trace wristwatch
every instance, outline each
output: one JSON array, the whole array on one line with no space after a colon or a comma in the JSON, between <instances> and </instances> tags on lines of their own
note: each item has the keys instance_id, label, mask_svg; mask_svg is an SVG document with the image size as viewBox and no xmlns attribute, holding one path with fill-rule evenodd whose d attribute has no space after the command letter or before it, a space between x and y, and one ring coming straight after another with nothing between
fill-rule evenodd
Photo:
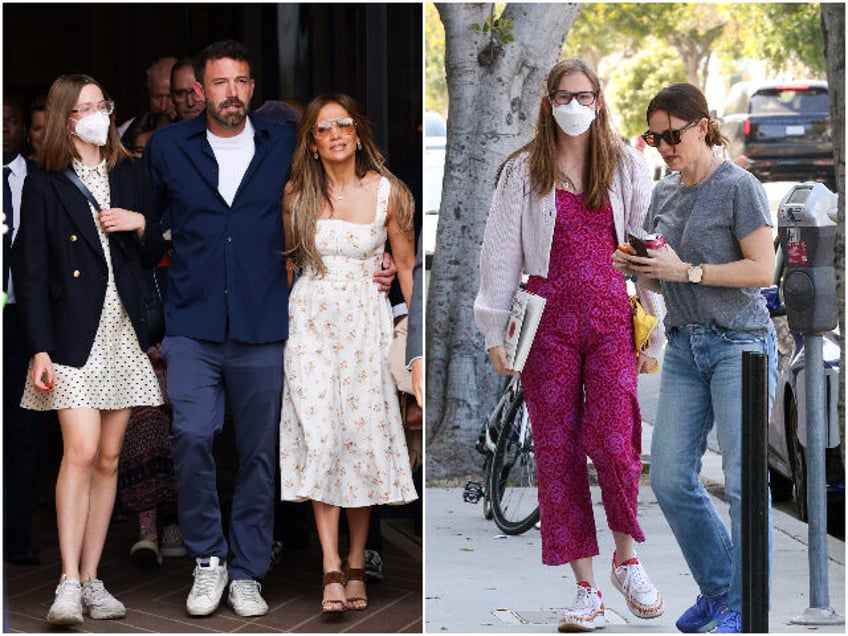
<instances>
[{"instance_id":1,"label":"wristwatch","mask_svg":"<svg viewBox=\"0 0 848 636\"><path fill-rule=\"evenodd\" d=\"M689 283L699 284L701 283L703 274L702 266L699 264L697 265L690 265L687 270L687 275Z\"/></svg>"}]
</instances>

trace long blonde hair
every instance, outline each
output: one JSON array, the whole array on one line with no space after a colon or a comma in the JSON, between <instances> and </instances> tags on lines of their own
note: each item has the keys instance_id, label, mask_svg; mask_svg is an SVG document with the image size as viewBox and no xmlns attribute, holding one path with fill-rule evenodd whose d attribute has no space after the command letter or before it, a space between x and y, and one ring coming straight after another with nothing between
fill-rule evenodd
<instances>
[{"instance_id":1,"label":"long blonde hair","mask_svg":"<svg viewBox=\"0 0 848 636\"><path fill-rule=\"evenodd\" d=\"M328 93L317 97L308 104L300 121L288 190L291 212L292 248L287 254L299 269L309 268L322 273L327 272L315 241L318 217L325 204L333 205L330 189L323 163L312 156L313 132L319 112L326 104L335 103L344 108L355 121L356 133L361 144L355 155L355 173L361 180L370 170L388 178L391 184L389 207L399 226L405 231L411 231L413 226L414 201L408 187L385 167L385 160L376 145L369 123L353 98L341 93Z\"/></svg>"},{"instance_id":2,"label":"long blonde hair","mask_svg":"<svg viewBox=\"0 0 848 636\"><path fill-rule=\"evenodd\" d=\"M547 194L554 186L559 171L557 163L557 126L548 96L558 89L561 78L565 75L578 72L583 74L588 78L599 97L596 103L596 116L589 129L589 145L584 167L585 190L583 197L588 209L601 209L606 203L617 163L624 154L622 142L612 126L606 104L598 105L602 89L598 76L586 62L579 58L569 58L558 62L549 71L545 84L545 94L540 101L534 137L526 144L511 154L506 161L525 151L529 151L529 171L533 189L540 195ZM503 164L496 172L499 178Z\"/></svg>"}]
</instances>

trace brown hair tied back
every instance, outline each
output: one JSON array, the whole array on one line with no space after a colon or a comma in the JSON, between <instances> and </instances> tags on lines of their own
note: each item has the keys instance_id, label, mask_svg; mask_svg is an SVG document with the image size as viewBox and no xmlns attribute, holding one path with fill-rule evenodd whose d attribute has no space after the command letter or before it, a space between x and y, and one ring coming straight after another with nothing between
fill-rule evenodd
<instances>
[{"instance_id":1,"label":"brown hair tied back","mask_svg":"<svg viewBox=\"0 0 848 636\"><path fill-rule=\"evenodd\" d=\"M649 103L646 113L646 121L650 119L654 112L661 110L672 116L691 122L704 118L708 120L708 128L705 138L705 142L707 146L726 145L729 141L721 131L717 121L711 118L709 108L705 96L699 88L689 83L676 83L663 88Z\"/></svg>"}]
</instances>

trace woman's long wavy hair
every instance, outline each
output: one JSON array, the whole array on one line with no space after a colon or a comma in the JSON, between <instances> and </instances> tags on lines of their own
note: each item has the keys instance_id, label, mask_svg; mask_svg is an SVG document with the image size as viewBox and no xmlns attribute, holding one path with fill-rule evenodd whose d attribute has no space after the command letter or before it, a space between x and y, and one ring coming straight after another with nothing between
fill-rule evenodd
<instances>
[{"instance_id":1,"label":"woman's long wavy hair","mask_svg":"<svg viewBox=\"0 0 848 636\"><path fill-rule=\"evenodd\" d=\"M545 84L545 92L540 102L534 137L527 144L510 155L507 161L524 151L529 151L529 171L533 189L540 195L547 194L554 187L559 171L557 163L557 125L548 96L558 89L561 78L565 75L573 73L583 73L590 81L594 90L600 97L603 93L600 81L596 73L586 62L578 58L569 58L558 62L550 69ZM606 204L616 165L623 154L623 146L619 136L612 126L606 104L600 106L596 100L596 116L589 129L589 145L584 168L584 203L591 209L600 209ZM498 178L503 167L498 169Z\"/></svg>"},{"instance_id":2,"label":"woman's long wavy hair","mask_svg":"<svg viewBox=\"0 0 848 636\"><path fill-rule=\"evenodd\" d=\"M74 158L80 158L73 141L69 121L71 113L83 88L91 83L101 89L106 100L108 95L100 83L90 76L81 74L68 74L58 77L52 84L47 97L45 111L45 133L41 151L37 160L39 165L47 171L60 172L70 165ZM113 169L117 163L131 157L129 151L122 145L115 125L113 112L110 116L111 122L106 143L101 149L102 156L106 159L108 171Z\"/></svg>"},{"instance_id":3,"label":"woman's long wavy hair","mask_svg":"<svg viewBox=\"0 0 848 636\"><path fill-rule=\"evenodd\" d=\"M329 103L337 103L355 120L356 134L362 146L355 152L355 174L361 179L371 170L391 180L389 207L403 231L412 231L413 225L414 201L408 187L385 167L385 159L376 146L370 125L354 99L343 93L328 93L317 97L308 104L300 121L292 166L292 174L289 184L291 214L292 248L287 254L299 269L308 268L318 272L327 272L315 241L318 216L325 205L333 206L329 185L322 161L313 157L313 132L320 110Z\"/></svg>"}]
</instances>

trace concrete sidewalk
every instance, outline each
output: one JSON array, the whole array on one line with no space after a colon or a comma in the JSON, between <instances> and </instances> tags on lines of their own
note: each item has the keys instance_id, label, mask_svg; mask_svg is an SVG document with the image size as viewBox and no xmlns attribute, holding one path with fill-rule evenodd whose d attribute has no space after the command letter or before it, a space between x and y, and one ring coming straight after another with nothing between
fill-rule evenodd
<instances>
[{"instance_id":1,"label":"concrete sidewalk","mask_svg":"<svg viewBox=\"0 0 848 636\"><path fill-rule=\"evenodd\" d=\"M482 504L463 503L462 488L427 488L426 502L425 632L432 633L446 632L555 633L557 619L574 595L574 579L570 567L542 566L540 533L535 528L520 536L503 536L494 523L483 518ZM630 614L622 597L609 582L610 559L614 546L606 521L598 486L591 487L601 555L595 561L595 578L604 596L608 626L602 631L644 633L677 632L674 622L694 601L699 591L648 484L640 489L639 518L647 540L636 548L645 568L662 593L665 603L665 615L653 620L641 620ZM769 632L786 633L845 633L845 625L810 627L789 622L809 607L809 570L807 546L807 525L778 510L774 510L774 554ZM845 616L845 542L828 536L828 588L830 605L841 617ZM721 486L723 482L719 455L708 450L701 478L711 486ZM727 503L715 497L718 510L729 524ZM651 426L645 423L643 448L650 449Z\"/></svg>"}]
</instances>

